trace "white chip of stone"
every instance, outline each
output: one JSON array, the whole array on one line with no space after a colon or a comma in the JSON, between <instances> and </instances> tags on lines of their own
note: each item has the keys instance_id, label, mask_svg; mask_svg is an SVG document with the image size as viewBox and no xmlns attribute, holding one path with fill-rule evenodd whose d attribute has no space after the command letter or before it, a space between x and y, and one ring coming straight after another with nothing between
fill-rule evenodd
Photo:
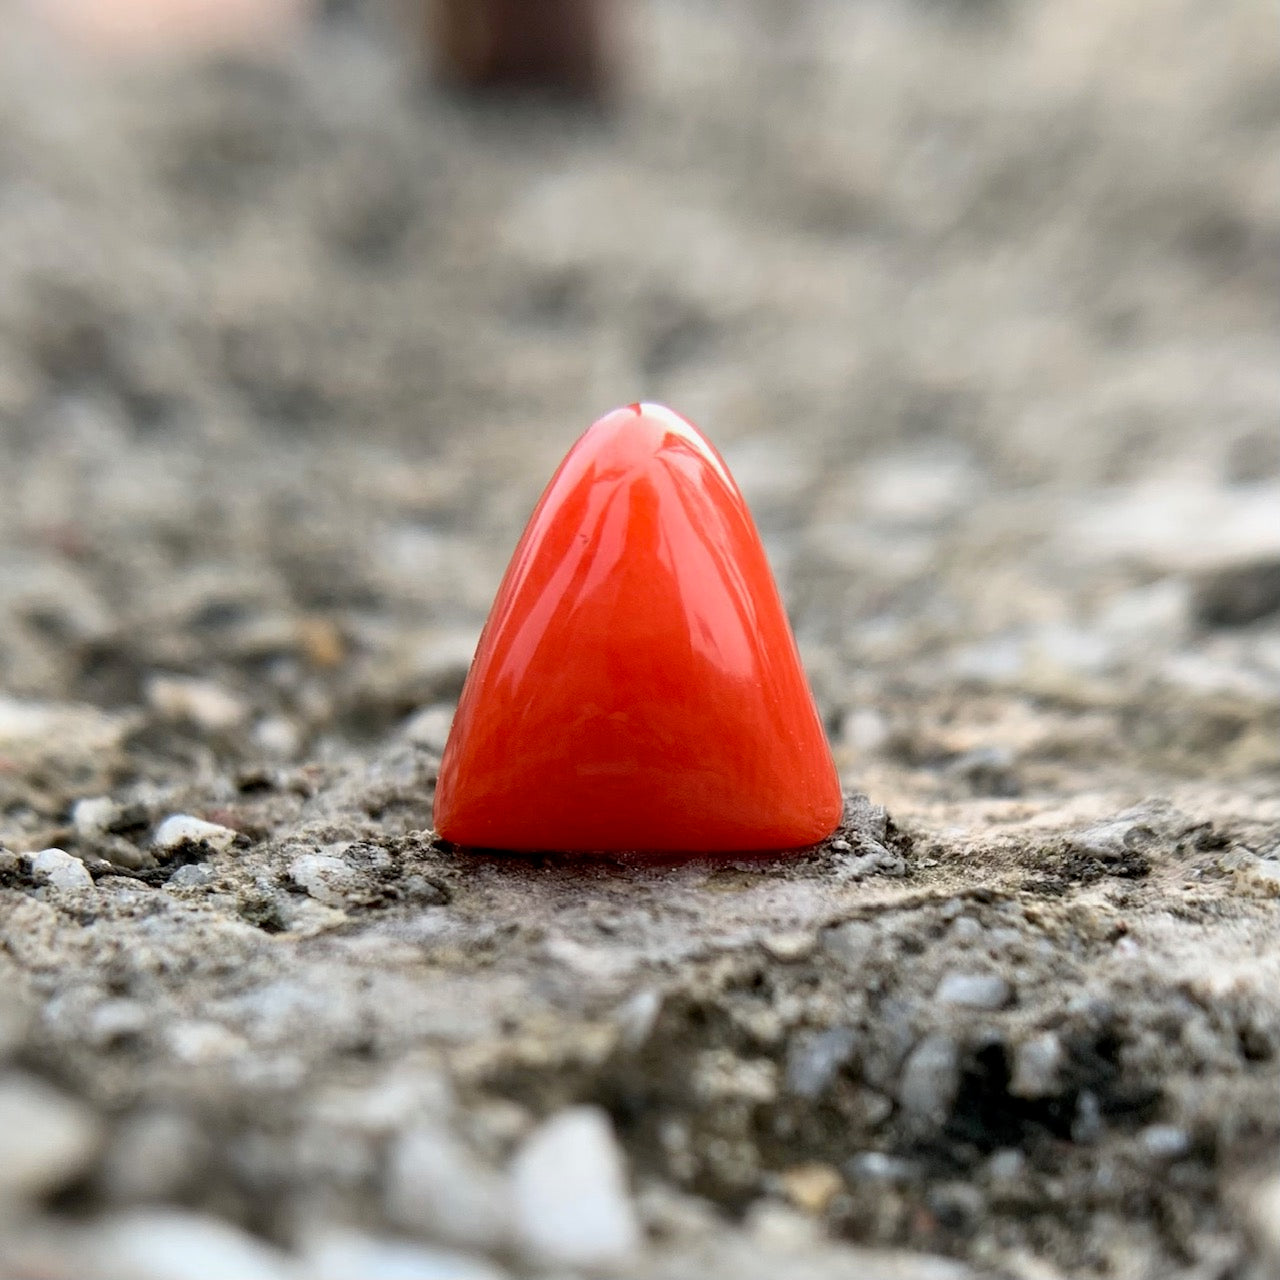
<instances>
[{"instance_id":1,"label":"white chip of stone","mask_svg":"<svg viewBox=\"0 0 1280 1280\"><path fill-rule=\"evenodd\" d=\"M0 984L0 1060L4 1059L21 1045L32 1022L34 1012L24 990L20 987ZM5 972L5 979L9 981L9 975Z\"/></svg>"},{"instance_id":2,"label":"white chip of stone","mask_svg":"<svg viewBox=\"0 0 1280 1280\"><path fill-rule=\"evenodd\" d=\"M939 1003L969 1008L991 1010L1002 1008L1009 1002L1012 993L1008 982L998 975L952 971L943 976L934 996Z\"/></svg>"},{"instance_id":3,"label":"white chip of stone","mask_svg":"<svg viewBox=\"0 0 1280 1280\"><path fill-rule=\"evenodd\" d=\"M1144 1129L1139 1138L1147 1153L1153 1157L1164 1160L1175 1160L1185 1155L1190 1147L1190 1137L1187 1131L1177 1126L1166 1124L1155 1124Z\"/></svg>"},{"instance_id":4,"label":"white chip of stone","mask_svg":"<svg viewBox=\"0 0 1280 1280\"><path fill-rule=\"evenodd\" d=\"M1280 1264L1280 1174L1276 1174L1262 1180L1246 1195L1245 1200L1259 1243L1268 1259L1273 1263Z\"/></svg>"},{"instance_id":5,"label":"white chip of stone","mask_svg":"<svg viewBox=\"0 0 1280 1280\"><path fill-rule=\"evenodd\" d=\"M60 889L76 889L93 887L92 878L84 863L61 849L49 848L31 855L32 874L52 887Z\"/></svg>"},{"instance_id":6,"label":"white chip of stone","mask_svg":"<svg viewBox=\"0 0 1280 1280\"><path fill-rule=\"evenodd\" d=\"M185 845L205 845L218 852L224 852L231 848L238 835L233 829L185 814L176 814L168 817L160 824L153 837L153 848L159 853L171 853Z\"/></svg>"},{"instance_id":7,"label":"white chip of stone","mask_svg":"<svg viewBox=\"0 0 1280 1280\"><path fill-rule=\"evenodd\" d=\"M436 703L427 706L413 714L404 724L403 732L408 739L415 744L436 752L442 752L449 736L455 711L454 705L445 703Z\"/></svg>"},{"instance_id":8,"label":"white chip of stone","mask_svg":"<svg viewBox=\"0 0 1280 1280\"><path fill-rule=\"evenodd\" d=\"M774 959L784 963L795 963L811 956L816 947L816 939L812 933L797 931L767 935L761 939L762 948Z\"/></svg>"},{"instance_id":9,"label":"white chip of stone","mask_svg":"<svg viewBox=\"0 0 1280 1280\"><path fill-rule=\"evenodd\" d=\"M441 1125L423 1125L408 1130L395 1141L389 1154L385 1198L387 1217L398 1227L460 1248L491 1252L506 1245L509 1238L507 1219L510 1192L507 1179L485 1165Z\"/></svg>"},{"instance_id":10,"label":"white chip of stone","mask_svg":"<svg viewBox=\"0 0 1280 1280\"><path fill-rule=\"evenodd\" d=\"M85 1260L96 1280L236 1280L296 1280L296 1274L287 1256L226 1223L205 1216L177 1210L149 1209L111 1215L88 1232L84 1241Z\"/></svg>"},{"instance_id":11,"label":"white chip of stone","mask_svg":"<svg viewBox=\"0 0 1280 1280\"><path fill-rule=\"evenodd\" d=\"M302 742L300 730L293 722L281 716L270 716L259 720L253 727L252 736L255 743L263 752L278 759L291 760L297 756L301 748Z\"/></svg>"},{"instance_id":12,"label":"white chip of stone","mask_svg":"<svg viewBox=\"0 0 1280 1280\"><path fill-rule=\"evenodd\" d=\"M306 1280L503 1280L505 1274L486 1261L462 1254L367 1235L353 1231L328 1230L318 1233L305 1242Z\"/></svg>"},{"instance_id":13,"label":"white chip of stone","mask_svg":"<svg viewBox=\"0 0 1280 1280\"><path fill-rule=\"evenodd\" d=\"M1064 1049L1058 1036L1052 1032L1044 1032L1018 1044L1013 1056L1013 1068L1009 1091L1014 1097L1035 1098L1049 1096L1056 1092L1059 1082L1059 1075L1065 1059Z\"/></svg>"},{"instance_id":14,"label":"white chip of stone","mask_svg":"<svg viewBox=\"0 0 1280 1280\"><path fill-rule=\"evenodd\" d=\"M624 1160L606 1113L595 1107L574 1107L561 1112L537 1128L519 1149L512 1166L515 1221L518 1238L527 1254L539 1264L577 1268L610 1268L625 1263L640 1247L640 1231L627 1188Z\"/></svg>"},{"instance_id":15,"label":"white chip of stone","mask_svg":"<svg viewBox=\"0 0 1280 1280\"><path fill-rule=\"evenodd\" d=\"M884 716L873 708L857 708L846 715L842 721L841 732L843 739L859 752L870 754L877 752L888 742L890 734L890 727Z\"/></svg>"},{"instance_id":16,"label":"white chip of stone","mask_svg":"<svg viewBox=\"0 0 1280 1280\"><path fill-rule=\"evenodd\" d=\"M134 715L112 715L88 706L64 703L40 703L10 698L0 694L0 746L6 754L40 757L51 756L82 760L114 748L137 721Z\"/></svg>"},{"instance_id":17,"label":"white chip of stone","mask_svg":"<svg viewBox=\"0 0 1280 1280\"><path fill-rule=\"evenodd\" d=\"M316 853L309 853L298 856L289 865L289 875L292 881L312 898L327 906L341 908L350 896L358 888L360 876L339 857Z\"/></svg>"},{"instance_id":18,"label":"white chip of stone","mask_svg":"<svg viewBox=\"0 0 1280 1280\"><path fill-rule=\"evenodd\" d=\"M170 1048L176 1058L191 1065L225 1062L240 1055L246 1048L245 1040L219 1023L205 1020L190 1019L173 1023L167 1027L165 1034Z\"/></svg>"},{"instance_id":19,"label":"white chip of stone","mask_svg":"<svg viewBox=\"0 0 1280 1280\"><path fill-rule=\"evenodd\" d=\"M150 705L165 719L190 721L206 731L215 732L230 730L243 723L248 718L249 708L244 701L215 682L183 676L160 674L152 677L146 685L146 696Z\"/></svg>"},{"instance_id":20,"label":"white chip of stone","mask_svg":"<svg viewBox=\"0 0 1280 1280\"><path fill-rule=\"evenodd\" d=\"M89 797L77 801L72 810L71 821L78 835L84 838L99 837L106 833L107 829L120 813L120 809L116 802L109 797Z\"/></svg>"},{"instance_id":21,"label":"white chip of stone","mask_svg":"<svg viewBox=\"0 0 1280 1280\"><path fill-rule=\"evenodd\" d=\"M109 1201L120 1205L169 1200L192 1184L206 1154L206 1140L195 1120L180 1112L155 1108L130 1116L116 1125L94 1183Z\"/></svg>"},{"instance_id":22,"label":"white chip of stone","mask_svg":"<svg viewBox=\"0 0 1280 1280\"><path fill-rule=\"evenodd\" d=\"M627 999L615 1013L615 1022L623 1045L631 1050L643 1045L653 1030L662 1006L661 994L654 988L642 988Z\"/></svg>"},{"instance_id":23,"label":"white chip of stone","mask_svg":"<svg viewBox=\"0 0 1280 1280\"><path fill-rule=\"evenodd\" d=\"M97 1118L83 1105L36 1078L23 1073L13 1072L0 1075L0 1202L42 1195L70 1182L85 1169L96 1154L101 1135Z\"/></svg>"}]
</instances>

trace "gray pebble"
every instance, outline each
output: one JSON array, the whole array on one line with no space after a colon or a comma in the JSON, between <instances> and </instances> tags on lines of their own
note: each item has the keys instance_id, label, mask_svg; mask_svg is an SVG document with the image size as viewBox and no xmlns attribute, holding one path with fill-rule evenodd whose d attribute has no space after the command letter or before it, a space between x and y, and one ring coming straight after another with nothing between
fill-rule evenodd
<instances>
[{"instance_id":1,"label":"gray pebble","mask_svg":"<svg viewBox=\"0 0 1280 1280\"><path fill-rule=\"evenodd\" d=\"M869 1128L874 1129L886 1121L893 1112L893 1102L882 1093L866 1088L859 1091L859 1098L864 1123Z\"/></svg>"},{"instance_id":2,"label":"gray pebble","mask_svg":"<svg viewBox=\"0 0 1280 1280\"><path fill-rule=\"evenodd\" d=\"M1072 848L1082 853L1105 860L1117 859L1128 853L1149 848L1157 840L1160 830L1169 822L1169 812L1160 804L1149 804L1135 808L1071 834L1067 839Z\"/></svg>"},{"instance_id":3,"label":"gray pebble","mask_svg":"<svg viewBox=\"0 0 1280 1280\"><path fill-rule=\"evenodd\" d=\"M969 1182L953 1181L940 1184L929 1191L926 1202L934 1216L948 1229L965 1231L971 1229L982 1216L985 1209L985 1201L981 1190Z\"/></svg>"},{"instance_id":4,"label":"gray pebble","mask_svg":"<svg viewBox=\"0 0 1280 1280\"><path fill-rule=\"evenodd\" d=\"M986 746L967 751L950 761L944 771L946 777L962 783L977 795L1007 797L1019 794L1020 787L1014 772L1014 755L1006 747Z\"/></svg>"},{"instance_id":5,"label":"gray pebble","mask_svg":"<svg viewBox=\"0 0 1280 1280\"><path fill-rule=\"evenodd\" d=\"M213 868L196 863L190 863L176 869L169 877L166 883L168 887L177 888L193 888L203 886L211 882L217 877L217 873Z\"/></svg>"},{"instance_id":6,"label":"gray pebble","mask_svg":"<svg viewBox=\"0 0 1280 1280\"><path fill-rule=\"evenodd\" d=\"M908 1117L936 1125L943 1123L949 1114L959 1088L959 1056L956 1044L946 1036L935 1033L922 1039L908 1056L903 1066L898 1092L899 1103Z\"/></svg>"},{"instance_id":7,"label":"gray pebble","mask_svg":"<svg viewBox=\"0 0 1280 1280\"><path fill-rule=\"evenodd\" d=\"M1009 1185L1018 1183L1025 1174L1027 1161L1022 1152L1014 1148L1006 1148L996 1151L988 1160L986 1168L988 1176L994 1183Z\"/></svg>"},{"instance_id":8,"label":"gray pebble","mask_svg":"<svg viewBox=\"0 0 1280 1280\"><path fill-rule=\"evenodd\" d=\"M1195 585L1192 601L1192 610L1196 623L1207 628L1226 628L1247 626L1280 611L1280 558L1263 558L1251 562L1219 567L1201 574Z\"/></svg>"},{"instance_id":9,"label":"gray pebble","mask_svg":"<svg viewBox=\"0 0 1280 1280\"><path fill-rule=\"evenodd\" d=\"M884 807L872 803L867 796L858 794L847 797L845 809L845 821L847 826L855 830L872 842L880 844L886 839L888 827L888 813Z\"/></svg>"},{"instance_id":10,"label":"gray pebble","mask_svg":"<svg viewBox=\"0 0 1280 1280\"><path fill-rule=\"evenodd\" d=\"M897 877L907 874L905 860L874 840L866 839L859 843L859 853L840 856L833 866L832 875L839 883L855 881L878 875Z\"/></svg>"},{"instance_id":11,"label":"gray pebble","mask_svg":"<svg viewBox=\"0 0 1280 1280\"><path fill-rule=\"evenodd\" d=\"M855 1155L845 1162L843 1169L850 1180L900 1185L910 1181L916 1171L915 1166L907 1159L876 1151L864 1151Z\"/></svg>"},{"instance_id":12,"label":"gray pebble","mask_svg":"<svg viewBox=\"0 0 1280 1280\"><path fill-rule=\"evenodd\" d=\"M834 1080L839 1071L851 1058L856 1042L855 1033L849 1028L834 1028L825 1031L794 1037L788 1047L784 1078L786 1091L801 1098L814 1099L824 1093Z\"/></svg>"},{"instance_id":13,"label":"gray pebble","mask_svg":"<svg viewBox=\"0 0 1280 1280\"><path fill-rule=\"evenodd\" d=\"M1078 1143L1094 1143L1102 1136L1104 1129L1099 1101L1093 1091L1083 1090L1077 1101L1076 1115L1072 1123L1071 1134L1072 1140Z\"/></svg>"}]
</instances>

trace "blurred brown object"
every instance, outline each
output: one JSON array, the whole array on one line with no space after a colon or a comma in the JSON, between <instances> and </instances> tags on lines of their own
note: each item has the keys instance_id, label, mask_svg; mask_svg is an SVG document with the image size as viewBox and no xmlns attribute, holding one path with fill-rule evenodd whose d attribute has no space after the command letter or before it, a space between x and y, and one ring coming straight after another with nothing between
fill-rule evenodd
<instances>
[{"instance_id":1,"label":"blurred brown object","mask_svg":"<svg viewBox=\"0 0 1280 1280\"><path fill-rule=\"evenodd\" d=\"M602 97L608 81L607 50L609 35L605 0L426 0L425 35L429 51L440 77L453 84L481 90L536 89L572 97L598 99Z\"/></svg>"}]
</instances>

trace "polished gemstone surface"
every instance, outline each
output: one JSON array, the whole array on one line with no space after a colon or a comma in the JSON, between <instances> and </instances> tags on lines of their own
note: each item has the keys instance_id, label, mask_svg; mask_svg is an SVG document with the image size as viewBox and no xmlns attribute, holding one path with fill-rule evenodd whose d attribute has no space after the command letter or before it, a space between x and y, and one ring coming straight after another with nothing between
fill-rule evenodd
<instances>
[{"instance_id":1,"label":"polished gemstone surface","mask_svg":"<svg viewBox=\"0 0 1280 1280\"><path fill-rule=\"evenodd\" d=\"M517 547L481 637L445 751L434 802L437 833L458 844L512 850L703 852L786 850L811 844L831 834L842 814L841 791L833 760L759 536L741 494L717 452L693 425L669 409L647 403L616 410L596 422L572 448L545 491Z\"/></svg>"}]
</instances>

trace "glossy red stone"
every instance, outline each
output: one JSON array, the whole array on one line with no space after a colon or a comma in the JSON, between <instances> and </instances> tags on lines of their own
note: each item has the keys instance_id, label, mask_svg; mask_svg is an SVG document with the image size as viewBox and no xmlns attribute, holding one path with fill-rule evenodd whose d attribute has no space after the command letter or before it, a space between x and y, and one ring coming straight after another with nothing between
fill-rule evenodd
<instances>
[{"instance_id":1,"label":"glossy red stone","mask_svg":"<svg viewBox=\"0 0 1280 1280\"><path fill-rule=\"evenodd\" d=\"M544 493L513 556L481 637L445 751L435 797L435 825L440 836L461 845L523 851L696 853L795 849L822 840L839 824L843 802L834 763L760 539L743 498L719 455L692 424L666 408L648 404L619 409L596 422L570 451Z\"/></svg>"}]
</instances>

